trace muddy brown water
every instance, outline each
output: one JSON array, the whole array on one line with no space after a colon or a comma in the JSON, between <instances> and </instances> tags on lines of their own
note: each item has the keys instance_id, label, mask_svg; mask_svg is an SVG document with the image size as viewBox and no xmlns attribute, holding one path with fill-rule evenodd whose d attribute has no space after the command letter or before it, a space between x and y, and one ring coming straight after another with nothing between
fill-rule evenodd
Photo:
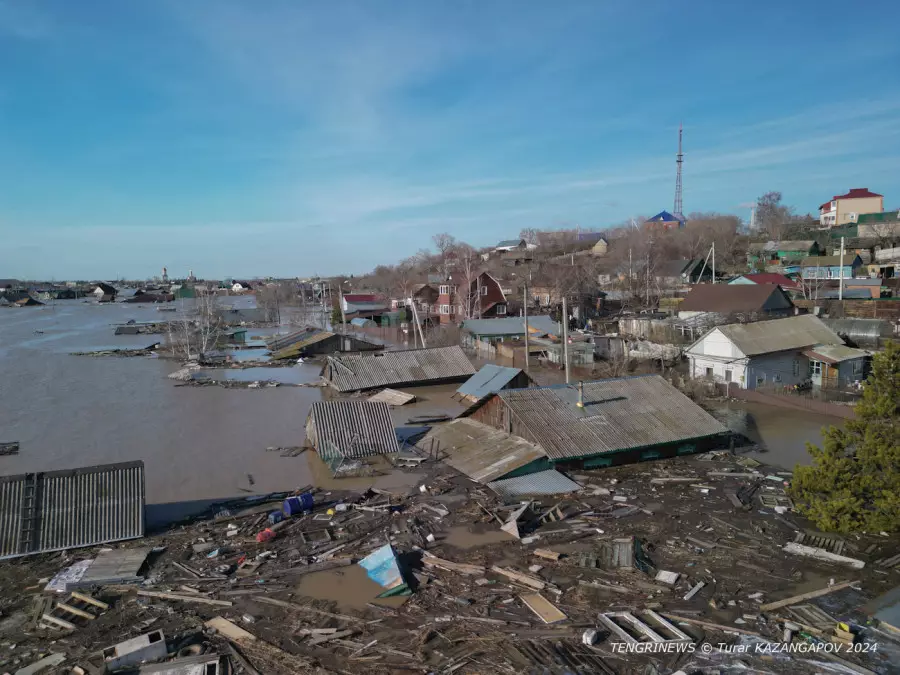
<instances>
[{"instance_id":1,"label":"muddy brown water","mask_svg":"<svg viewBox=\"0 0 900 675\"><path fill-rule=\"evenodd\" d=\"M165 338L159 335L113 335L116 323L170 320L186 312L160 313L151 306L116 304L103 306L75 300L31 308L0 308L0 439L21 441L20 455L0 458L0 475L64 469L114 462L144 460L149 524L199 511L211 501L291 489L315 482L306 454L291 458L265 451L266 446L301 446L305 440L304 425L310 406L324 396L320 388L288 387L254 390L213 387L179 387L165 376L181 366L175 361L146 357L127 358L72 356L70 352L144 347ZM461 410L449 397L458 385L422 388L423 401L393 410L396 422L403 425L409 416ZM322 364L314 363L270 370L274 379L290 379L291 383L316 382ZM376 483L392 486L390 477L360 481L353 488ZM395 484L414 483L415 477L394 478ZM248 371L232 371L237 378ZM265 368L253 373L265 376Z\"/></svg>"},{"instance_id":2,"label":"muddy brown water","mask_svg":"<svg viewBox=\"0 0 900 675\"><path fill-rule=\"evenodd\" d=\"M407 600L406 596L383 598L376 597L385 590L376 582L369 578L365 569L357 565L350 565L334 570L316 572L303 576L296 588L297 593L310 598L328 600L336 603L340 608L351 609L364 609L368 603L394 608L402 606Z\"/></svg>"},{"instance_id":3,"label":"muddy brown water","mask_svg":"<svg viewBox=\"0 0 900 675\"><path fill-rule=\"evenodd\" d=\"M302 446L308 409L324 395L320 388L282 387L261 390L179 387L165 376L180 367L176 361L146 357L125 358L70 356L70 352L143 347L165 338L157 335L114 335L114 324L175 319L190 307L171 313L158 313L153 306L116 304L103 306L75 300L31 308L0 308L0 440L21 442L20 455L0 457L0 475L74 468L96 464L136 460L145 461L149 523L179 517L205 506L209 501L291 489L312 483L341 487L310 467L312 452L292 458L265 451L266 446ZM717 414L730 426L765 444L769 450L761 459L785 467L808 460L803 445L808 439L818 443L820 426L836 421L816 415L762 406L722 404ZM459 384L407 388L419 398L415 403L392 409L395 425L406 426L408 417L439 414L456 415L464 406L451 399ZM273 379L289 379L292 384L317 381L321 364L311 363L272 371ZM391 486L390 476L355 482L352 490L376 483ZM415 484L415 476L392 479L404 487ZM253 330L253 335L271 334L271 330ZM247 371L234 371L234 377L244 377Z\"/></svg>"}]
</instances>

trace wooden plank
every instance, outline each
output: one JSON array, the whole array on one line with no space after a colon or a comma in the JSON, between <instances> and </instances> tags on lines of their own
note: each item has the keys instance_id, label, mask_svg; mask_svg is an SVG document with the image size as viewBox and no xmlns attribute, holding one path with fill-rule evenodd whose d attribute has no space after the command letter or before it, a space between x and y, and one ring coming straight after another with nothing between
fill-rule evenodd
<instances>
[{"instance_id":1,"label":"wooden plank","mask_svg":"<svg viewBox=\"0 0 900 675\"><path fill-rule=\"evenodd\" d=\"M530 609L546 624L556 623L568 619L567 615L564 613L538 593L528 593L519 596L525 605Z\"/></svg>"},{"instance_id":2,"label":"wooden plank","mask_svg":"<svg viewBox=\"0 0 900 675\"><path fill-rule=\"evenodd\" d=\"M76 625L66 621L53 616L50 614L46 613L42 616L42 620L55 624L65 629L74 631L78 629Z\"/></svg>"},{"instance_id":3,"label":"wooden plank","mask_svg":"<svg viewBox=\"0 0 900 675\"><path fill-rule=\"evenodd\" d=\"M296 603L280 600L266 596L257 596L252 596L251 600L257 602L294 610L312 613L349 622L366 622L366 620L356 617L324 611Z\"/></svg>"},{"instance_id":4,"label":"wooden plank","mask_svg":"<svg viewBox=\"0 0 900 675\"><path fill-rule=\"evenodd\" d=\"M104 611L109 610L110 606L108 604L98 600L88 595L73 591L69 593L71 598L72 597L82 601L93 605L99 608Z\"/></svg>"},{"instance_id":5,"label":"wooden plank","mask_svg":"<svg viewBox=\"0 0 900 675\"><path fill-rule=\"evenodd\" d=\"M782 548L785 552L817 559L821 561L847 565L856 569L862 569L866 566L864 561L832 553L822 548L807 546L793 542L789 542Z\"/></svg>"},{"instance_id":6,"label":"wooden plank","mask_svg":"<svg viewBox=\"0 0 900 675\"><path fill-rule=\"evenodd\" d=\"M546 585L543 581L516 571L499 567L500 566L492 566L490 571L503 575L517 582L535 589L538 590L543 590Z\"/></svg>"},{"instance_id":7,"label":"wooden plank","mask_svg":"<svg viewBox=\"0 0 900 675\"><path fill-rule=\"evenodd\" d=\"M191 602L229 607L233 605L232 601L217 600L209 598L154 591L138 590L137 595L145 597L151 597L176 601Z\"/></svg>"},{"instance_id":8,"label":"wooden plank","mask_svg":"<svg viewBox=\"0 0 900 675\"><path fill-rule=\"evenodd\" d=\"M561 553L548 549L542 549L538 548L540 549L536 549L531 553L534 555L549 560L558 561L561 556Z\"/></svg>"},{"instance_id":9,"label":"wooden plank","mask_svg":"<svg viewBox=\"0 0 900 675\"><path fill-rule=\"evenodd\" d=\"M858 583L858 581L846 581L813 591L770 603L765 604L760 606L760 611L766 612L802 602L806 600L823 596L851 586L853 584Z\"/></svg>"},{"instance_id":10,"label":"wooden plank","mask_svg":"<svg viewBox=\"0 0 900 675\"><path fill-rule=\"evenodd\" d=\"M95 615L83 610L65 603L57 603L56 608L60 610L64 611L89 620L93 620L96 618Z\"/></svg>"},{"instance_id":11,"label":"wooden plank","mask_svg":"<svg viewBox=\"0 0 900 675\"><path fill-rule=\"evenodd\" d=\"M238 642L253 641L257 639L255 635L246 631L223 617L216 617L204 623L207 627L212 628L230 640Z\"/></svg>"},{"instance_id":12,"label":"wooden plank","mask_svg":"<svg viewBox=\"0 0 900 675\"><path fill-rule=\"evenodd\" d=\"M664 617L670 621L682 622L697 625L704 628L753 636L763 639L759 633L754 632L731 626L717 624L697 619L678 616L669 614Z\"/></svg>"}]
</instances>

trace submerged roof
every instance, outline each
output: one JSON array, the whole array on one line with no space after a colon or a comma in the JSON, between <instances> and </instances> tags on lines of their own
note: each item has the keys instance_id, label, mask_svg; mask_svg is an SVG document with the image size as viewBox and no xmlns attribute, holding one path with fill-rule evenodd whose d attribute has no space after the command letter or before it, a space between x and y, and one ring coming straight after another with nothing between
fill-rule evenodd
<instances>
[{"instance_id":1,"label":"submerged roof","mask_svg":"<svg viewBox=\"0 0 900 675\"><path fill-rule=\"evenodd\" d=\"M525 389L504 390L497 394L507 405L518 426L525 428L551 459L584 457L662 444L673 443L724 433L727 429L682 393L658 375L643 376L583 382L583 407L578 407L579 393L577 385L558 385Z\"/></svg>"},{"instance_id":2,"label":"submerged roof","mask_svg":"<svg viewBox=\"0 0 900 675\"><path fill-rule=\"evenodd\" d=\"M842 339L814 315L807 314L785 318L744 324L730 324L720 326L712 330L718 330L724 335L746 356L810 347L816 345L843 345Z\"/></svg>"},{"instance_id":3,"label":"submerged roof","mask_svg":"<svg viewBox=\"0 0 900 675\"><path fill-rule=\"evenodd\" d=\"M461 348L457 346L388 352L375 355L359 355L329 356L323 374L332 386L342 392L359 391L392 385L396 386L426 383L436 381L465 379L475 373L475 369Z\"/></svg>"},{"instance_id":4,"label":"submerged roof","mask_svg":"<svg viewBox=\"0 0 900 675\"><path fill-rule=\"evenodd\" d=\"M495 480L546 455L543 449L526 440L468 418L461 418L434 428L417 443L418 447L430 452L434 451L444 458L445 462L476 482L485 483Z\"/></svg>"},{"instance_id":5,"label":"submerged roof","mask_svg":"<svg viewBox=\"0 0 900 675\"><path fill-rule=\"evenodd\" d=\"M288 346L273 352L272 358L276 360L287 358L292 358L298 356L303 349L317 343L333 338L337 334L327 331L317 331L307 335L302 339L294 342Z\"/></svg>"},{"instance_id":6,"label":"submerged roof","mask_svg":"<svg viewBox=\"0 0 900 675\"><path fill-rule=\"evenodd\" d=\"M309 326L302 329L286 334L274 335L266 341L266 345L270 350L275 351L283 349L298 342L303 341L316 334L322 332L322 329L315 327Z\"/></svg>"},{"instance_id":7,"label":"submerged roof","mask_svg":"<svg viewBox=\"0 0 900 675\"><path fill-rule=\"evenodd\" d=\"M685 311L714 312L724 314L761 311L773 295L781 295L787 300L788 306L792 304L782 289L776 284L698 284L692 288L678 308L678 312Z\"/></svg>"},{"instance_id":8,"label":"submerged roof","mask_svg":"<svg viewBox=\"0 0 900 675\"><path fill-rule=\"evenodd\" d=\"M366 401L319 401L312 404L307 421L307 434L311 443L323 457L335 457L358 458L399 452L399 445L387 403Z\"/></svg>"},{"instance_id":9,"label":"submerged roof","mask_svg":"<svg viewBox=\"0 0 900 675\"><path fill-rule=\"evenodd\" d=\"M0 559L137 538L144 536L144 513L145 495L143 462L137 461L34 474L24 474L0 477ZM36 508L29 510L27 494L33 492L37 497ZM29 536L28 521L32 524Z\"/></svg>"}]
</instances>

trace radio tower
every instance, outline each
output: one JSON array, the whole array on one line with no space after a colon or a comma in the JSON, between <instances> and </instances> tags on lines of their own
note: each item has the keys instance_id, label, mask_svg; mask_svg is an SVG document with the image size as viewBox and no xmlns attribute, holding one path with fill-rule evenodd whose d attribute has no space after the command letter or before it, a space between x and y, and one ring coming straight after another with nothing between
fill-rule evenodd
<instances>
[{"instance_id":1,"label":"radio tower","mask_svg":"<svg viewBox=\"0 0 900 675\"><path fill-rule=\"evenodd\" d=\"M676 157L676 164L677 168L675 189L674 208L674 215L678 218L683 221L682 182L682 167L683 163L682 140L683 124L680 123L679 130L678 153Z\"/></svg>"}]
</instances>

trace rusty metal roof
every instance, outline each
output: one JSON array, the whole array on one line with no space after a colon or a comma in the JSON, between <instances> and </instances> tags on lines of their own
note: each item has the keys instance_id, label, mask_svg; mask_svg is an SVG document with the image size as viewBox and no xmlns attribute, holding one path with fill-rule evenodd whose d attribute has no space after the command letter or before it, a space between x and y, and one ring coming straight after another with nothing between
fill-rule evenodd
<instances>
[{"instance_id":1,"label":"rusty metal roof","mask_svg":"<svg viewBox=\"0 0 900 675\"><path fill-rule=\"evenodd\" d=\"M583 408L578 407L579 394L577 385L561 385L524 389L503 390L497 394L507 405L516 424L523 426L552 459L584 457L663 444L682 442L727 432L726 428L659 375L642 376L584 382Z\"/></svg>"},{"instance_id":2,"label":"rusty metal roof","mask_svg":"<svg viewBox=\"0 0 900 675\"><path fill-rule=\"evenodd\" d=\"M463 351L459 346L388 352L377 355L363 355L329 356L323 374L327 381L340 392L362 391L381 387L425 384L429 382L463 380L474 374L475 369Z\"/></svg>"},{"instance_id":3,"label":"rusty metal roof","mask_svg":"<svg viewBox=\"0 0 900 675\"><path fill-rule=\"evenodd\" d=\"M783 300L780 304L776 303L771 309L789 308L793 305L783 290L777 284L753 284L749 285L735 284L696 284L678 306L678 311L714 312L727 315L738 312L759 312L765 310L772 295L782 296Z\"/></svg>"},{"instance_id":4,"label":"rusty metal roof","mask_svg":"<svg viewBox=\"0 0 900 675\"><path fill-rule=\"evenodd\" d=\"M144 462L138 461L51 472L0 477L0 559L137 538L144 536L145 514Z\"/></svg>"},{"instance_id":5,"label":"rusty metal roof","mask_svg":"<svg viewBox=\"0 0 900 675\"><path fill-rule=\"evenodd\" d=\"M475 481L486 484L547 455L541 448L523 439L468 418L461 418L434 428L417 443L417 447L426 452L435 452L443 456L446 463Z\"/></svg>"},{"instance_id":6,"label":"rusty metal roof","mask_svg":"<svg viewBox=\"0 0 900 675\"><path fill-rule=\"evenodd\" d=\"M312 404L307 421L307 438L316 450L324 457L359 458L400 452L399 447L388 404L383 402L357 401L320 401Z\"/></svg>"},{"instance_id":7,"label":"rusty metal roof","mask_svg":"<svg viewBox=\"0 0 900 675\"><path fill-rule=\"evenodd\" d=\"M807 314L779 319L743 324L730 324L720 326L712 330L718 330L734 344L745 356L749 356L810 347L816 345L843 345L843 340L823 323L819 318L811 314ZM693 345L686 351L691 352Z\"/></svg>"}]
</instances>

